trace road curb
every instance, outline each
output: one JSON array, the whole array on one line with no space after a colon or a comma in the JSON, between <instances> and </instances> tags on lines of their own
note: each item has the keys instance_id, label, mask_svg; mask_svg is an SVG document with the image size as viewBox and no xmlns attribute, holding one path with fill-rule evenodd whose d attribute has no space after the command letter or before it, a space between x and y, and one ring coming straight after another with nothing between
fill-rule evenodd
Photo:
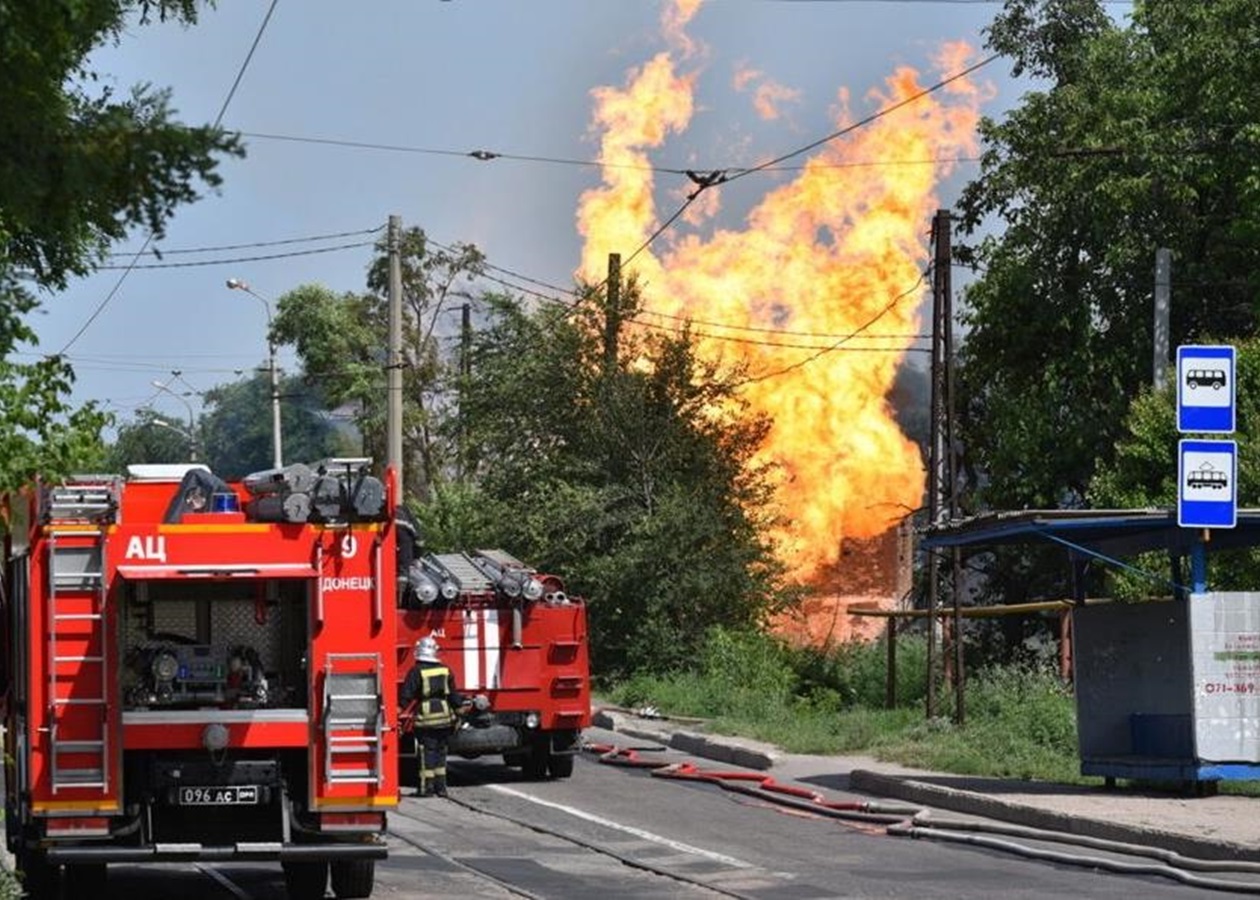
<instances>
[{"instance_id":1,"label":"road curb","mask_svg":"<svg viewBox=\"0 0 1260 900\"><path fill-rule=\"evenodd\" d=\"M855 769L848 774L851 789L858 792L903 800L929 807L1041 829L1114 841L1161 848L1186 856L1201 859L1240 861L1260 861L1260 849L1217 839L1198 839L1157 829L1117 823L1008 802L982 794L923 782L911 778Z\"/></svg>"},{"instance_id":2,"label":"road curb","mask_svg":"<svg viewBox=\"0 0 1260 900\"><path fill-rule=\"evenodd\" d=\"M673 730L667 719L658 719L639 721L629 715L601 708L593 713L592 723L596 726L641 740L653 742L686 754L759 771L769 770L781 756L775 751L751 741L727 737L717 739L697 732Z\"/></svg>"}]
</instances>

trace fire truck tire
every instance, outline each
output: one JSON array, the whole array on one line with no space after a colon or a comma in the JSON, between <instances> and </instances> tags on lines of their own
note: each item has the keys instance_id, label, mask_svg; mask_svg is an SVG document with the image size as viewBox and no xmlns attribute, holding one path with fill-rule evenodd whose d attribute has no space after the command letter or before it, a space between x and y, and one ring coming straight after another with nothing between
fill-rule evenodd
<instances>
[{"instance_id":1,"label":"fire truck tire","mask_svg":"<svg viewBox=\"0 0 1260 900\"><path fill-rule=\"evenodd\" d=\"M79 898L100 897L104 895L107 883L107 866L103 863L87 863L85 864L68 865L64 868L63 879L65 890L65 897L70 898Z\"/></svg>"},{"instance_id":2,"label":"fire truck tire","mask_svg":"<svg viewBox=\"0 0 1260 900\"><path fill-rule=\"evenodd\" d=\"M572 775L574 766L574 756L570 754L558 755L560 754L553 754L548 757L547 767L549 773L552 778L561 779L568 778Z\"/></svg>"},{"instance_id":3,"label":"fire truck tire","mask_svg":"<svg viewBox=\"0 0 1260 900\"><path fill-rule=\"evenodd\" d=\"M550 752L549 744L545 742L535 742L531 747L529 753L524 759L522 765L523 775L530 780L540 780L545 779L547 775Z\"/></svg>"},{"instance_id":4,"label":"fire truck tire","mask_svg":"<svg viewBox=\"0 0 1260 900\"><path fill-rule=\"evenodd\" d=\"M373 891L375 872L375 860L343 860L331 863L331 880L334 893L339 900L352 900L352 898L369 898Z\"/></svg>"},{"instance_id":5,"label":"fire truck tire","mask_svg":"<svg viewBox=\"0 0 1260 900\"><path fill-rule=\"evenodd\" d=\"M16 864L19 871L25 896L31 900L54 900L60 895L59 888L58 867L49 863L45 852L39 850L19 849L16 855Z\"/></svg>"},{"instance_id":6,"label":"fire truck tire","mask_svg":"<svg viewBox=\"0 0 1260 900\"><path fill-rule=\"evenodd\" d=\"M329 877L329 864L325 862L287 862L282 864L287 894L290 900L323 900Z\"/></svg>"}]
</instances>

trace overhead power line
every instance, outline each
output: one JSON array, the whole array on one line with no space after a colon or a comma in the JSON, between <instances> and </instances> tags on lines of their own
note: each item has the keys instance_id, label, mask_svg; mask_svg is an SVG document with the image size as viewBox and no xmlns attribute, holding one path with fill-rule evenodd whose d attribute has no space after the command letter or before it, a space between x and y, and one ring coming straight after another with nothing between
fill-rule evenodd
<instances>
[{"instance_id":1,"label":"overhead power line","mask_svg":"<svg viewBox=\"0 0 1260 900\"><path fill-rule=\"evenodd\" d=\"M239 135L248 138L376 151L465 158L481 161L505 160L591 168L623 169L661 174L685 175L697 169L660 165L608 162L597 159L584 159L483 150L460 150L341 139L242 131ZM946 163L979 162L981 157L969 156L882 160L862 160L824 163L814 166L825 168L855 168L935 165ZM763 171L774 172L803 170L803 166L750 167L728 166L716 171L728 172Z\"/></svg>"},{"instance_id":2,"label":"overhead power line","mask_svg":"<svg viewBox=\"0 0 1260 900\"><path fill-rule=\"evenodd\" d=\"M931 335L919 334L862 334L874 321L868 323L856 332L841 334L779 329L763 326L745 326L699 319L685 315L643 309L625 320L650 329L677 332L678 328L641 320L640 316L653 316L691 325L766 335L841 342L854 339L927 340ZM509 277L483 273L485 279L540 300L562 306L571 307L582 298L583 294L485 261L486 268ZM777 342L763 342L732 335L725 335L692 331L695 335L717 340L798 349L826 349L815 345L786 344ZM455 248L428 237L428 243L446 252L455 252ZM538 285L556 293L549 294L527 285Z\"/></svg>"},{"instance_id":3,"label":"overhead power line","mask_svg":"<svg viewBox=\"0 0 1260 900\"><path fill-rule=\"evenodd\" d=\"M760 165L729 174L728 181L771 168L789 159L799 156L850 133L936 92L992 63L1000 58L1000 54L993 54L976 63L944 78L939 81L856 122L799 148L772 159Z\"/></svg>"},{"instance_id":4,"label":"overhead power line","mask_svg":"<svg viewBox=\"0 0 1260 900\"><path fill-rule=\"evenodd\" d=\"M96 267L101 270L122 269L129 271L135 269L165 269L210 266L281 259L327 253L374 245L375 241L363 241L326 247L280 253L231 258L217 258L205 260L143 264L130 263L126 265L103 265Z\"/></svg>"},{"instance_id":5,"label":"overhead power line","mask_svg":"<svg viewBox=\"0 0 1260 900\"><path fill-rule=\"evenodd\" d=\"M383 230L385 225L369 229L363 229L311 236L236 244L187 248L163 249L153 248L150 252L159 257L178 255L204 253L287 245L301 243L309 243L377 233ZM107 258L132 256L137 251L120 251L107 254Z\"/></svg>"},{"instance_id":6,"label":"overhead power line","mask_svg":"<svg viewBox=\"0 0 1260 900\"><path fill-rule=\"evenodd\" d=\"M121 267L123 270L109 292L70 339L64 344L58 355L63 356L78 340L102 313L116 295L139 259L144 253L152 242L154 236L151 231L146 237L142 246L136 253L131 266ZM243 78L277 5L280 0L272 0L245 58L239 67L232 85L225 98L213 123L213 128L219 128L223 118Z\"/></svg>"}]
</instances>

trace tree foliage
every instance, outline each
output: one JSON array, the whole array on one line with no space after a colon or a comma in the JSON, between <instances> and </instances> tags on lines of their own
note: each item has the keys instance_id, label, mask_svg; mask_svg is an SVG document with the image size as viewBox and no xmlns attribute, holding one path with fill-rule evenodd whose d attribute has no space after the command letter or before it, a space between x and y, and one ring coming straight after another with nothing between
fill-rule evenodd
<instances>
[{"instance_id":1,"label":"tree foliage","mask_svg":"<svg viewBox=\"0 0 1260 900\"><path fill-rule=\"evenodd\" d=\"M602 323L603 301L592 291L574 310L553 305L528 313L509 298L492 298L491 325L474 336L469 375L461 384L459 416L450 423L468 473L484 500L476 508L495 513L483 534L544 568L565 574L573 586L592 599L591 639L599 670L609 677L634 671L665 671L694 662L706 630L715 625L738 628L757 624L776 598L778 568L762 537L770 488L751 460L768 424L738 402L733 380L697 359L686 333L676 337L622 332L612 353ZM631 284L620 318L632 314L638 293Z\"/></svg>"},{"instance_id":2,"label":"tree foliage","mask_svg":"<svg viewBox=\"0 0 1260 900\"><path fill-rule=\"evenodd\" d=\"M352 409L368 454L381 461L386 458L386 419L388 357L388 248L384 240L377 244L377 256L369 270L366 293L335 293L320 285L304 285L281 296L271 335L279 342L293 345L302 361L307 383L317 385L332 405ZM422 229L411 228L400 234L402 305L401 356L405 494L426 502L453 458L434 428L448 396L450 355L441 353L440 341L454 330L443 326L442 314L453 310L454 300L468 297L463 284L481 272L484 256L474 247L460 243L448 249L429 243Z\"/></svg>"},{"instance_id":3,"label":"tree foliage","mask_svg":"<svg viewBox=\"0 0 1260 900\"><path fill-rule=\"evenodd\" d=\"M550 306L529 313L514 297L472 295L465 286L482 268L482 254L471 246L435 247L415 228L403 235L404 450L407 497L415 500L425 542L432 549L457 551L497 545L537 568L565 576L571 588L592 599L591 636L601 671L608 675L641 669L661 671L691 663L708 627L741 627L756 624L775 599L779 570L761 536L770 489L751 461L768 425L739 404L732 381L697 359L687 337L650 337L626 333L610 346L602 318L607 300L589 289L573 308ZM336 293L316 284L299 287L280 298L272 338L295 346L308 384L319 385L329 404L354 408L369 454L384 457L387 261L381 257L370 270L368 294ZM477 325L458 343L439 317L459 301L477 300ZM629 287L620 318L630 315L639 296Z\"/></svg>"},{"instance_id":4,"label":"tree foliage","mask_svg":"<svg viewBox=\"0 0 1260 900\"><path fill-rule=\"evenodd\" d=\"M1260 181L1254 172L1260 133L1260 95L1255 91L1260 23L1254 0L1225 0L1208 4L1161 1L1135 5L1131 26L1115 25L1096 0L1010 0L989 31L990 46L1014 59L1018 71L1046 80L1001 122L985 119L980 127L986 145L980 176L967 187L960 203L962 230L973 240L960 242L959 257L983 273L965 295L967 337L959 356L960 426L977 505L1002 508L1082 506L1097 463L1109 464L1130 402L1151 379L1153 269L1157 247L1171 248L1173 260L1172 344L1198 342L1210 334L1225 340L1254 333L1260 261ZM990 225L1002 228L1000 235L983 237Z\"/></svg>"},{"instance_id":5,"label":"tree foliage","mask_svg":"<svg viewBox=\"0 0 1260 900\"><path fill-rule=\"evenodd\" d=\"M0 0L0 82L5 88L0 109L0 279L0 484L7 487L36 473L59 474L99 454L99 431L106 419L92 404L76 410L66 400L75 376L67 361L54 355L32 364L11 361L16 351L39 343L25 317L38 306L37 291L63 289L69 277L88 273L112 243L126 236L132 227L143 227L158 237L176 207L197 198L196 185L217 186L216 156L240 153L238 140L213 127L190 128L174 121L168 93L141 85L122 98L100 83L86 61L94 49L121 38L129 22L171 18L191 25L197 18L193 0L83 0L69 4Z\"/></svg>"},{"instance_id":6,"label":"tree foliage","mask_svg":"<svg viewBox=\"0 0 1260 900\"><path fill-rule=\"evenodd\" d=\"M186 428L169 424L152 409L143 408L138 411L133 420L119 427L116 439L106 450L102 467L102 471L123 474L129 464L166 464L185 463L190 460L191 437Z\"/></svg>"},{"instance_id":7,"label":"tree foliage","mask_svg":"<svg viewBox=\"0 0 1260 900\"><path fill-rule=\"evenodd\" d=\"M250 378L216 386L205 394L207 409L197 426L205 447L206 460L216 474L229 479L240 478L250 473L272 468L274 460L272 407L270 375L260 371ZM359 454L358 442L341 421L326 409L327 404L318 388L292 376L279 382L283 463L313 463L324 458Z\"/></svg>"}]
</instances>

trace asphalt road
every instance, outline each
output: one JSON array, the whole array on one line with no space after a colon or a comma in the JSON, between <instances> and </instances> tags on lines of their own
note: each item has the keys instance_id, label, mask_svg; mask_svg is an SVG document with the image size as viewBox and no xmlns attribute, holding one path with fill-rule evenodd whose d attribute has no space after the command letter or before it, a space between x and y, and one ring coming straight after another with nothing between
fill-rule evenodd
<instances>
[{"instance_id":1,"label":"asphalt road","mask_svg":"<svg viewBox=\"0 0 1260 900\"><path fill-rule=\"evenodd\" d=\"M1198 890L1155 877L1110 874L963 844L912 840L887 835L881 822L837 818L710 784L666 778L648 768L607 764L589 752L578 759L572 779L537 783L524 781L519 772L489 760L452 762L452 800L407 798L390 820L390 858L378 866L376 898L599 898L603 900L734 897L762 900L813 900L817 898L1128 898L1221 897L1220 891ZM111 866L107 897L119 900L226 900L281 900L286 896L278 865ZM589 740L622 746L626 737L592 728ZM681 762L689 758L672 751L647 753L641 754L652 762ZM834 801L869 799L829 791ZM730 769L705 761L706 770Z\"/></svg>"}]
</instances>

